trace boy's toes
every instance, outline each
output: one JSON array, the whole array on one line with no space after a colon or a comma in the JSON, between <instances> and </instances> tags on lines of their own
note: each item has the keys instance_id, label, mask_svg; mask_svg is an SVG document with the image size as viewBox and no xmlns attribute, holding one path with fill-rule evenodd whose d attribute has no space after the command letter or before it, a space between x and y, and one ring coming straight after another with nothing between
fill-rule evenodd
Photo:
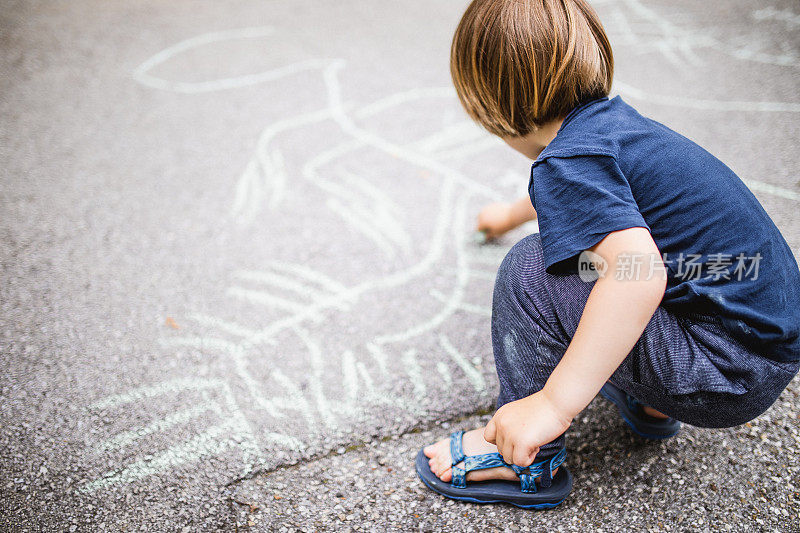
<instances>
[{"instance_id":1,"label":"boy's toes","mask_svg":"<svg viewBox=\"0 0 800 533\"><path fill-rule=\"evenodd\" d=\"M452 478L449 449L449 440L446 439L427 446L423 448L424 455L429 458L428 464L432 472L438 477L444 481L448 482Z\"/></svg>"},{"instance_id":2,"label":"boy's toes","mask_svg":"<svg viewBox=\"0 0 800 533\"><path fill-rule=\"evenodd\" d=\"M432 471L438 476L447 469L450 465L447 464L438 457L435 457L433 461Z\"/></svg>"},{"instance_id":3,"label":"boy's toes","mask_svg":"<svg viewBox=\"0 0 800 533\"><path fill-rule=\"evenodd\" d=\"M443 481L448 481L452 478L451 465L438 462L433 465L431 469L432 472Z\"/></svg>"}]
</instances>

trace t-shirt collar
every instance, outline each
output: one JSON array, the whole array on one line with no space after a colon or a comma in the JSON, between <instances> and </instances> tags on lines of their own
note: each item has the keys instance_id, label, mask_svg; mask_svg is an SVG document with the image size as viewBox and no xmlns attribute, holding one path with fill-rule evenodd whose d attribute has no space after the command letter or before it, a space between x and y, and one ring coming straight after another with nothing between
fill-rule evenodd
<instances>
[{"instance_id":1,"label":"t-shirt collar","mask_svg":"<svg viewBox=\"0 0 800 533\"><path fill-rule=\"evenodd\" d=\"M564 119L553 141L545 147L533 163L534 167L543 160L547 156L548 150L558 137L558 136L572 120L580 114L587 108L597 103L610 100L608 97L601 97L584 103L574 108Z\"/></svg>"},{"instance_id":2,"label":"t-shirt collar","mask_svg":"<svg viewBox=\"0 0 800 533\"><path fill-rule=\"evenodd\" d=\"M606 101L610 98L606 97L601 97L584 103L574 108L565 118L561 125L557 134L561 132L568 123L585 109L590 106L596 103Z\"/></svg>"}]
</instances>

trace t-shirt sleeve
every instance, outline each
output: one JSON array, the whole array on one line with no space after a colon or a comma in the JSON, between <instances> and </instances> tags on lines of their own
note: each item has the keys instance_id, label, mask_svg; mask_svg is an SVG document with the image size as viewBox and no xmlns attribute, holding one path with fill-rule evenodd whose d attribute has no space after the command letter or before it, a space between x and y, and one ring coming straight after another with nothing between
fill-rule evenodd
<instances>
[{"instance_id":1,"label":"t-shirt sleeve","mask_svg":"<svg viewBox=\"0 0 800 533\"><path fill-rule=\"evenodd\" d=\"M612 232L635 227L649 228L639 210L628 181L620 169L615 158L601 155L550 157L533 164L529 192L537 212L546 271L552 274L563 274L577 272L577 260L580 253L592 247Z\"/></svg>"}]
</instances>

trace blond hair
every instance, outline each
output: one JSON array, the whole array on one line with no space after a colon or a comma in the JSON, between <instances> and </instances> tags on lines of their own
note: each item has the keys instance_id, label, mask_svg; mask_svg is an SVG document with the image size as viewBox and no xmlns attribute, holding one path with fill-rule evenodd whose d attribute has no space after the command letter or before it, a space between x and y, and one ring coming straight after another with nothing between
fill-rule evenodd
<instances>
[{"instance_id":1,"label":"blond hair","mask_svg":"<svg viewBox=\"0 0 800 533\"><path fill-rule=\"evenodd\" d=\"M597 15L585 0L472 0L456 29L451 48L451 75L460 100L468 114L491 133L501 136L523 136L552 120L565 117L573 108L587 101L609 95L613 76L613 57L610 44Z\"/></svg>"}]
</instances>

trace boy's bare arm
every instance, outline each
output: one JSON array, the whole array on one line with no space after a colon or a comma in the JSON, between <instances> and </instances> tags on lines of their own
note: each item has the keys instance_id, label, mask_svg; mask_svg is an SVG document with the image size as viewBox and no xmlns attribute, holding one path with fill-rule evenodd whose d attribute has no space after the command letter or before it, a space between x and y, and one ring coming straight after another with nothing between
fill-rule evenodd
<instances>
[{"instance_id":1,"label":"boy's bare arm","mask_svg":"<svg viewBox=\"0 0 800 533\"><path fill-rule=\"evenodd\" d=\"M490 204L483 208L478 217L477 230L482 231L486 233L486 237L490 239L498 237L524 223L535 219L537 215L531 203L530 198L526 196L510 204L502 203L496 203Z\"/></svg>"},{"instance_id":2,"label":"boy's bare arm","mask_svg":"<svg viewBox=\"0 0 800 533\"><path fill-rule=\"evenodd\" d=\"M663 297L666 285L666 277L659 251L647 230L643 228L633 228L612 233L592 249L606 261L608 268L606 275L597 281L589 296L576 332L563 358L549 378L544 391L570 420L587 406L637 342ZM638 279L620 279L616 274L619 260L626 255L644 259ZM653 272L649 272L651 264L647 259L654 256L660 260L653 263Z\"/></svg>"},{"instance_id":3,"label":"boy's bare arm","mask_svg":"<svg viewBox=\"0 0 800 533\"><path fill-rule=\"evenodd\" d=\"M516 227L526 222L536 219L537 215L529 196L525 196L511 204L511 220L515 227Z\"/></svg>"},{"instance_id":4,"label":"boy's bare arm","mask_svg":"<svg viewBox=\"0 0 800 533\"><path fill-rule=\"evenodd\" d=\"M574 417L586 407L635 345L662 299L666 283L664 266L658 261L653 262L652 273L648 273L651 266L648 255L644 255L639 279L620 279L615 275L621 257L645 254L660 254L648 231L643 228L632 228L611 233L591 250L601 256L608 266L605 276L598 279L589 296L576 332L564 356L551 375L542 391L501 407L487 426L484 437L489 441L495 443L506 461L525 467L531 463L540 446L554 439L566 430Z\"/></svg>"}]
</instances>

